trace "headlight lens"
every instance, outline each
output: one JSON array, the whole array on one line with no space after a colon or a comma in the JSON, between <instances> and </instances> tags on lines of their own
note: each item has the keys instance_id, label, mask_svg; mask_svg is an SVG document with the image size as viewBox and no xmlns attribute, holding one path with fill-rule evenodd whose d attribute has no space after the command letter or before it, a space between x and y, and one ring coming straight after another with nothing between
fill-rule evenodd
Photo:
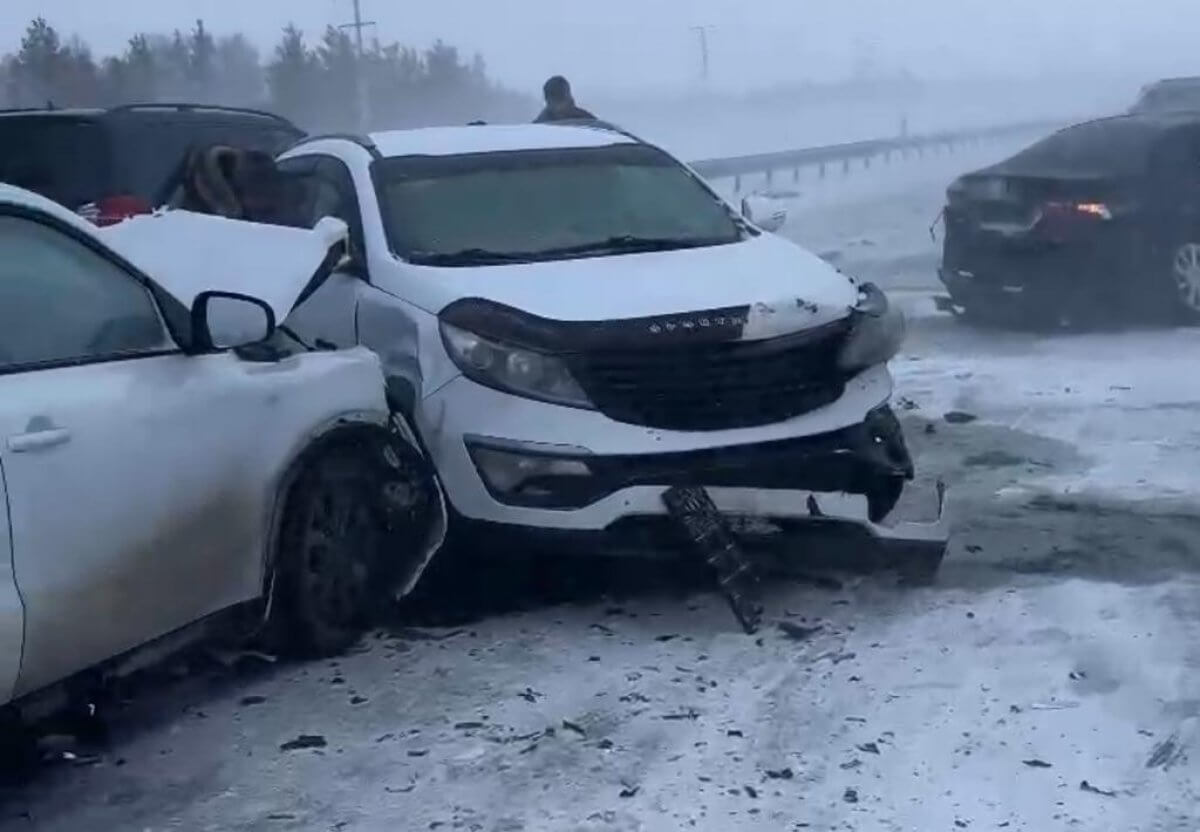
<instances>
[{"instance_id":1,"label":"headlight lens","mask_svg":"<svg viewBox=\"0 0 1200 832\"><path fill-rule=\"evenodd\" d=\"M847 371L856 371L887 362L897 354L906 334L906 320L901 310L891 305L885 293L873 284L865 283L860 286L859 301L854 311L855 319L854 326L838 358L838 368Z\"/></svg>"},{"instance_id":2,"label":"headlight lens","mask_svg":"<svg viewBox=\"0 0 1200 832\"><path fill-rule=\"evenodd\" d=\"M444 344L450 357L465 375L478 383L523 397L581 408L594 409L593 405L561 359L540 353L504 344L441 321L440 326Z\"/></svg>"}]
</instances>

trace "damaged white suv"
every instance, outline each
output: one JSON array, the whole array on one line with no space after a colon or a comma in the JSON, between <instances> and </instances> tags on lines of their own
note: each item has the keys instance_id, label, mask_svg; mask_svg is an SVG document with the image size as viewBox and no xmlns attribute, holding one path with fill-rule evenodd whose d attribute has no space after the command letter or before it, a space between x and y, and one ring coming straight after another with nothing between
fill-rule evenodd
<instances>
[{"instance_id":1,"label":"damaged white suv","mask_svg":"<svg viewBox=\"0 0 1200 832\"><path fill-rule=\"evenodd\" d=\"M351 226L352 259L291 316L288 323L314 344L366 345L381 355L393 404L406 412L435 463L458 524L524 533L574 552L599 544L606 551L659 548L674 541L661 495L672 484L703 485L723 514L764 519L774 531L799 523L845 521L875 537L932 543L924 568L935 568L945 549L941 513L932 524L885 524L914 469L897 421L888 406L893 383L886 365L903 338L903 318L873 286L859 285L810 253L753 225L671 155L618 130L578 125L475 125L303 140L279 159L282 171L311 180L310 221L334 215Z\"/></svg>"}]
</instances>

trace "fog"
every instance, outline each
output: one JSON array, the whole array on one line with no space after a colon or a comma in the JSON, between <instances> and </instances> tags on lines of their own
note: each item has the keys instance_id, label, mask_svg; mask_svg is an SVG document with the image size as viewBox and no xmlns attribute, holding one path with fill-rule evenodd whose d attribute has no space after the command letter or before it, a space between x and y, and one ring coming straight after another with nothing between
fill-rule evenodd
<instances>
[{"instance_id":1,"label":"fog","mask_svg":"<svg viewBox=\"0 0 1200 832\"><path fill-rule=\"evenodd\" d=\"M722 88L743 90L787 82L836 80L855 74L912 74L925 78L1151 75L1191 71L1196 61L1190 19L1197 11L1193 0L1150 0L1133 6L1122 0L911 0L902 4L887 0L759 0L750 4L728 0L607 0L603 1L519 0L510 3L458 0L429 3L363 0L363 17L378 23L367 35L423 46L440 37L469 52L481 51L501 82L530 89L551 72L565 72L586 90L626 92L648 88L675 89L700 83L698 26L709 26L710 84ZM188 27L199 16L215 31L240 30L265 49L288 21L314 35L328 24L352 20L352 0L122 0L106 3L78 3L73 0L8 0L0 5L0 48L15 49L24 25L36 14L84 37L100 52L120 51L132 31L164 31Z\"/></svg>"}]
</instances>

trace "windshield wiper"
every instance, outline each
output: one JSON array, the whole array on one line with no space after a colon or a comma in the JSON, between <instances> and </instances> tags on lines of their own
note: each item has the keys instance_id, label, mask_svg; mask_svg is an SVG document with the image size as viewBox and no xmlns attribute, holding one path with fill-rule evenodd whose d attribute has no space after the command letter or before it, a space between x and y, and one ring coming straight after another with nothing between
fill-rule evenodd
<instances>
[{"instance_id":1,"label":"windshield wiper","mask_svg":"<svg viewBox=\"0 0 1200 832\"><path fill-rule=\"evenodd\" d=\"M736 242L735 239L720 237L690 238L682 237L645 237L633 235L620 235L587 243L541 250L535 252L537 256L549 256L594 253L617 252L642 252L661 251L712 246Z\"/></svg>"},{"instance_id":2,"label":"windshield wiper","mask_svg":"<svg viewBox=\"0 0 1200 832\"><path fill-rule=\"evenodd\" d=\"M444 266L457 266L520 263L528 262L537 257L528 253L495 251L481 248L469 248L451 252L416 251L408 253L407 258L410 262L421 265Z\"/></svg>"}]
</instances>

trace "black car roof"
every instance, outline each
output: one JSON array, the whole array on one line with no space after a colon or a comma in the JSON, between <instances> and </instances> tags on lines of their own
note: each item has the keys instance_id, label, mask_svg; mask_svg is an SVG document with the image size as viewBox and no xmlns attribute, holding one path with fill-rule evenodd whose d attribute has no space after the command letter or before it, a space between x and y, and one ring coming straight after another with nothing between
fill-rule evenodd
<instances>
[{"instance_id":1,"label":"black car roof","mask_svg":"<svg viewBox=\"0 0 1200 832\"><path fill-rule=\"evenodd\" d=\"M164 103L151 102L124 105L111 108L21 108L0 110L0 118L27 117L52 118L58 117L112 119L133 115L143 115L168 113L173 115L242 118L247 117L274 122L280 126L292 129L299 135L303 132L286 118L267 111L249 108L205 104L168 102Z\"/></svg>"}]
</instances>

